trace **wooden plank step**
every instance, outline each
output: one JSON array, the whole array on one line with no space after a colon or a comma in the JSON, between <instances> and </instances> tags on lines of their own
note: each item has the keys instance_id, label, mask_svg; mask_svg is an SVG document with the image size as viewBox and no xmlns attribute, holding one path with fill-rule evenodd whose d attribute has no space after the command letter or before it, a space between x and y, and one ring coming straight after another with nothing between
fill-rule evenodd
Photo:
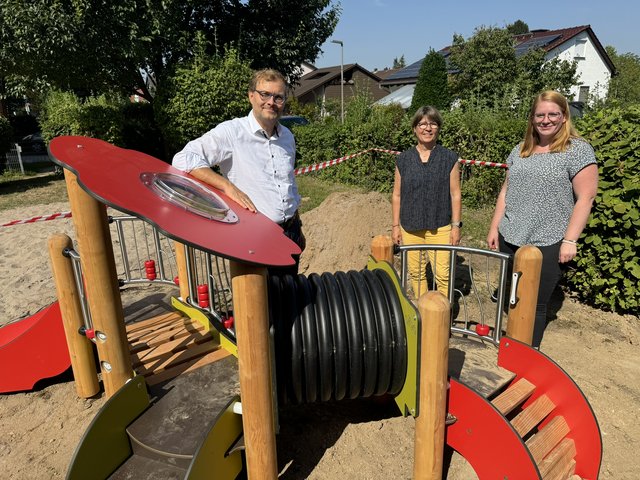
<instances>
[{"instance_id":1,"label":"wooden plank step","mask_svg":"<svg viewBox=\"0 0 640 480\"><path fill-rule=\"evenodd\" d=\"M536 464L540 464L541 462L558 443L568 434L570 430L563 416L556 416L535 435L526 442L529 451L536 462Z\"/></svg>"},{"instance_id":2,"label":"wooden plank step","mask_svg":"<svg viewBox=\"0 0 640 480\"><path fill-rule=\"evenodd\" d=\"M138 351L142 349L150 348L175 339L190 336L201 336L206 333L204 327L196 323L188 323L183 325L177 325L176 327L169 329L163 329L157 332L152 332L147 335L145 335L134 341L130 341L131 351Z\"/></svg>"},{"instance_id":3,"label":"wooden plank step","mask_svg":"<svg viewBox=\"0 0 640 480\"><path fill-rule=\"evenodd\" d=\"M573 439L568 438L564 438L538 465L539 470L542 477L545 480L552 478L556 475L558 471L563 472L569 463L574 459L576 452L575 443Z\"/></svg>"},{"instance_id":4,"label":"wooden plank step","mask_svg":"<svg viewBox=\"0 0 640 480\"><path fill-rule=\"evenodd\" d=\"M231 355L228 351L222 348L218 348L218 349L205 355L174 366L158 373L151 373L144 378L148 385L152 386L178 376L178 375L192 371L209 364L227 357Z\"/></svg>"},{"instance_id":5,"label":"wooden plank step","mask_svg":"<svg viewBox=\"0 0 640 480\"><path fill-rule=\"evenodd\" d=\"M178 352L168 352L155 360L155 361L144 364L136 368L136 372L145 376L172 368L173 366L199 358L213 351L220 348L220 347L212 342L207 342Z\"/></svg>"},{"instance_id":6,"label":"wooden plank step","mask_svg":"<svg viewBox=\"0 0 640 480\"><path fill-rule=\"evenodd\" d=\"M547 417L555 407L555 404L545 395L541 395L514 418L511 422L513 427L522 438L543 420Z\"/></svg>"},{"instance_id":7,"label":"wooden plank step","mask_svg":"<svg viewBox=\"0 0 640 480\"><path fill-rule=\"evenodd\" d=\"M515 374L497 365L497 350L494 346L475 339L459 337L455 335L450 338L448 371L449 375L472 389L485 398L489 398L501 390L513 380Z\"/></svg>"},{"instance_id":8,"label":"wooden plank step","mask_svg":"<svg viewBox=\"0 0 640 480\"><path fill-rule=\"evenodd\" d=\"M519 405L523 403L534 391L536 387L534 385L524 378L520 378L517 382L509 386L509 388L503 392L492 401L493 406L499 410L504 415L506 415Z\"/></svg>"},{"instance_id":9,"label":"wooden plank step","mask_svg":"<svg viewBox=\"0 0 640 480\"><path fill-rule=\"evenodd\" d=\"M169 312L164 314L153 317L148 319L133 323L128 324L124 327L126 327L127 334L136 332L141 330L143 331L148 330L148 328L154 325L159 324L169 323L181 318L184 318L180 312Z\"/></svg>"},{"instance_id":10,"label":"wooden plank step","mask_svg":"<svg viewBox=\"0 0 640 480\"><path fill-rule=\"evenodd\" d=\"M145 348L140 348L132 352L131 358L133 367L136 368L143 364L148 364L155 361L168 354L182 351L205 342L212 342L213 338L211 334L207 332L206 334L192 335L187 335L172 339L156 345Z\"/></svg>"},{"instance_id":11,"label":"wooden plank step","mask_svg":"<svg viewBox=\"0 0 640 480\"><path fill-rule=\"evenodd\" d=\"M551 477L550 477L546 480L566 480L572 476L575 472L576 465L576 461L572 459L571 461L562 472L559 472L557 476Z\"/></svg>"},{"instance_id":12,"label":"wooden plank step","mask_svg":"<svg viewBox=\"0 0 640 480\"><path fill-rule=\"evenodd\" d=\"M197 322L185 317L179 317L172 322L160 325L152 326L145 330L140 330L127 335L127 337L130 343L134 343L140 341L145 341L156 336L164 333L186 328L191 331L200 330L204 328Z\"/></svg>"}]
</instances>

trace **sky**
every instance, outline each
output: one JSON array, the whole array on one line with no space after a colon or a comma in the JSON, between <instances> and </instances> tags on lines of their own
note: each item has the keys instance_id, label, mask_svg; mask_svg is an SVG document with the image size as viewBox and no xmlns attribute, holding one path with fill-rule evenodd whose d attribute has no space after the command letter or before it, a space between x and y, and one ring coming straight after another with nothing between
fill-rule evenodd
<instances>
[{"instance_id":1,"label":"sky","mask_svg":"<svg viewBox=\"0 0 640 480\"><path fill-rule=\"evenodd\" d=\"M534 2L526 2L515 0L499 1L449 0L440 1L392 0L341 0L342 12L334 33L321 47L323 52L314 63L318 68L339 65L341 61L341 47L329 40L339 40L343 42L344 64L357 63L370 71L392 67L394 59L404 55L406 66L424 57L430 48L438 50L451 44L454 33L461 35L466 39L472 36L477 27L503 27L518 20L524 21L531 29L556 29L589 25L603 46L614 46L618 54L630 52L640 56L640 3L632 0L581 0L538 0Z\"/></svg>"}]
</instances>

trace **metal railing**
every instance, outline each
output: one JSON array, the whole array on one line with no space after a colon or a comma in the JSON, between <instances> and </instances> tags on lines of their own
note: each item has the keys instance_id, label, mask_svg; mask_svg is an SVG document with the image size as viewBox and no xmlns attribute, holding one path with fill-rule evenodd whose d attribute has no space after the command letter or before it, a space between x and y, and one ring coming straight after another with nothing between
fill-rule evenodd
<instances>
[{"instance_id":1,"label":"metal railing","mask_svg":"<svg viewBox=\"0 0 640 480\"><path fill-rule=\"evenodd\" d=\"M502 335L505 299L507 298L508 274L510 255L498 252L469 247L444 245L408 245L396 247L400 254L399 265L401 283L406 293L411 294L410 278L408 270L408 255L412 252L419 252L419 270L426 272L431 291L436 289L436 266L438 252L449 255L449 267L448 298L452 307L451 312L451 329L452 333L482 338L498 344ZM490 329L490 335L479 334L476 325L487 325ZM428 251L434 253L433 267L426 259Z\"/></svg>"}]
</instances>

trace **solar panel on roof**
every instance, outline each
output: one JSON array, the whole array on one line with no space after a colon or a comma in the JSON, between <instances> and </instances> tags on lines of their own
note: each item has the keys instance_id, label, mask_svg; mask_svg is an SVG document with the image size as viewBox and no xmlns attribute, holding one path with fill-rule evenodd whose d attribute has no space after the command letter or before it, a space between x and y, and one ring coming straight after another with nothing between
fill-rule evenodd
<instances>
[{"instance_id":1,"label":"solar panel on roof","mask_svg":"<svg viewBox=\"0 0 640 480\"><path fill-rule=\"evenodd\" d=\"M548 45L557 39L562 36L559 33L554 35L549 35L533 38L526 40L515 47L516 57L521 55L532 49L538 48L542 48Z\"/></svg>"}]
</instances>

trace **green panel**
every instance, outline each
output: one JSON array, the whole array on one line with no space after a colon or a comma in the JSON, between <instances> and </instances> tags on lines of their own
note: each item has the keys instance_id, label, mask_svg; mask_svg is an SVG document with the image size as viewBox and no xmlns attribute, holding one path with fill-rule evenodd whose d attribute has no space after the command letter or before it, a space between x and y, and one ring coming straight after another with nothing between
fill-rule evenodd
<instances>
[{"instance_id":1,"label":"green panel","mask_svg":"<svg viewBox=\"0 0 640 480\"><path fill-rule=\"evenodd\" d=\"M189 480L205 480L214 478L218 480L234 480L242 470L242 461L241 452L237 451L227 456L225 455L242 433L242 417L232 411L234 402L240 402L240 396L235 396L218 416L215 421L213 426L195 454L194 459L185 478Z\"/></svg>"},{"instance_id":2,"label":"green panel","mask_svg":"<svg viewBox=\"0 0 640 480\"><path fill-rule=\"evenodd\" d=\"M115 471L132 453L126 429L140 414L146 410L150 403L144 378L138 375L123 386L110 398L106 402L92 421L84 435L73 456L66 476L68 480L105 479Z\"/></svg>"},{"instance_id":3,"label":"green panel","mask_svg":"<svg viewBox=\"0 0 640 480\"><path fill-rule=\"evenodd\" d=\"M419 314L413 303L408 300L401 286L397 273L391 265L385 261L378 262L371 256L366 267L370 270L381 269L387 273L393 282L398 293L398 297L400 301L403 313L407 338L407 373L403 387L399 394L394 398L404 416L410 415L417 416L418 412L417 406L418 384L418 355L420 332L420 323Z\"/></svg>"}]
</instances>

